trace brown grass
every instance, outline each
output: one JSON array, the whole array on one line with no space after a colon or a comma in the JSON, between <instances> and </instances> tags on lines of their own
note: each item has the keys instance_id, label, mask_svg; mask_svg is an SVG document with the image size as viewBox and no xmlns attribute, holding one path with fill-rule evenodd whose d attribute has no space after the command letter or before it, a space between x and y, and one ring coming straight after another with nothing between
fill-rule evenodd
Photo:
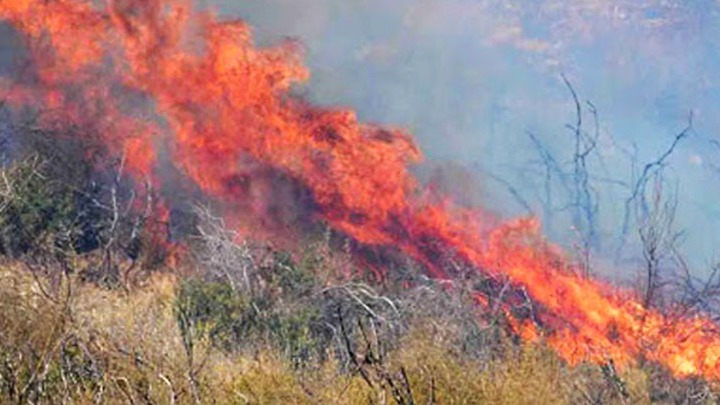
<instances>
[{"instance_id":1,"label":"brown grass","mask_svg":"<svg viewBox=\"0 0 720 405\"><path fill-rule=\"evenodd\" d=\"M332 355L325 362L297 370L269 347L251 354L230 353L213 348L204 338L198 340L191 354L185 347L173 308L177 279L169 275L154 275L145 285L129 292L104 290L90 285L81 285L72 278L64 278L52 285L30 275L25 269L6 264L0 271L0 402L69 403L125 403L318 404L396 403L396 397L382 376L386 375L400 383L403 370L409 382L409 393L416 404L468 404L483 403L500 404L651 403L650 373L642 369L625 370L619 374L625 394L593 364L570 368L544 347L532 344L518 345L505 342L495 359L468 359L448 345L446 337L427 331L426 323L416 325L387 356L383 364L376 369L372 387L356 370L342 368Z\"/></svg>"}]
</instances>

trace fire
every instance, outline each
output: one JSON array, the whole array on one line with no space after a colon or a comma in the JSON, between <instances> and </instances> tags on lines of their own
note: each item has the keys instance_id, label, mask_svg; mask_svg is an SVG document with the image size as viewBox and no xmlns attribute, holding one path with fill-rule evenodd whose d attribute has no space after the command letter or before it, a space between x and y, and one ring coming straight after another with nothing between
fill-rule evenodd
<instances>
[{"instance_id":1,"label":"fire","mask_svg":"<svg viewBox=\"0 0 720 405\"><path fill-rule=\"evenodd\" d=\"M250 27L240 21L220 21L212 13L196 11L190 1L148 0L111 0L105 5L79 0L5 0L0 3L0 18L12 24L23 37L33 65L15 84L7 84L5 97L11 104L51 111L52 118L101 133L109 149L127 155L127 165L135 176L152 176L159 145L168 145L176 165L208 195L231 204L243 198L244 160L256 161L299 182L311 193L314 216L363 244L394 247L424 264L435 278L453 278L441 264L443 254L451 252L480 271L508 279L527 292L539 306L535 320L515 319L515 328L527 339L544 339L570 363L613 360L617 365L630 364L642 358L661 363L678 376L694 375L720 380L720 328L711 320L699 317L674 319L643 307L635 298L604 283L577 276L557 249L542 238L536 219L520 219L496 226L479 212L465 212L426 197L408 168L421 160L421 153L409 134L397 128L383 128L359 122L353 111L316 107L293 95L292 87L309 79L298 45L292 41L270 49L255 48Z\"/></svg>"}]
</instances>

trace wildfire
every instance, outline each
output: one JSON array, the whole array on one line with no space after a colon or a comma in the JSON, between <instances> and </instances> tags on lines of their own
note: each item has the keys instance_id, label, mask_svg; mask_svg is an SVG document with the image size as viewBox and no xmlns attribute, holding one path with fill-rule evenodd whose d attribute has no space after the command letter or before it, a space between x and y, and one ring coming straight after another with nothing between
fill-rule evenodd
<instances>
[{"instance_id":1,"label":"wildfire","mask_svg":"<svg viewBox=\"0 0 720 405\"><path fill-rule=\"evenodd\" d=\"M243 179L246 174L242 162L251 159L299 181L312 195L314 216L366 245L392 246L424 264L435 278L452 278L441 264L443 252L452 252L478 270L507 278L527 291L542 309L535 320L516 320L516 327L526 339L543 338L569 362L613 360L619 366L643 358L663 364L677 376L695 375L720 380L720 327L704 317L673 319L646 308L629 295L600 282L576 276L556 248L544 241L534 219L520 219L495 227L478 212L462 212L448 204L428 200L407 168L422 158L410 135L399 129L362 124L351 110L318 108L291 94L293 85L307 80L310 74L302 64L298 46L292 41L267 50L254 47L250 28L242 21L220 21L212 13L196 11L190 1L148 0L111 0L105 5L79 0L3 0L0 4L0 17L21 33L33 63L16 83L6 83L5 100L17 106L27 105L50 112L52 119L87 127L102 135L110 150L126 154L128 168L137 176L152 176L159 144L169 145L174 163L209 196L230 203L244 198ZM543 336L537 325L550 329Z\"/></svg>"}]
</instances>

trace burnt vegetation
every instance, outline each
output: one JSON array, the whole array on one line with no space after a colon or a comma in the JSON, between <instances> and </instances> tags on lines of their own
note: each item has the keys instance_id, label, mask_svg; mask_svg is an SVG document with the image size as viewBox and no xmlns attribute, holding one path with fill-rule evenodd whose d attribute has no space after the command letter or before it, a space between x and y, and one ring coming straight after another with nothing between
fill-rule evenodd
<instances>
[{"instance_id":1,"label":"burnt vegetation","mask_svg":"<svg viewBox=\"0 0 720 405\"><path fill-rule=\"evenodd\" d=\"M315 224L307 225L301 250L286 251L236 232L206 205L165 206L154 180L130 176L123 155L114 154L79 128L47 129L35 114L11 115L3 109L0 149L0 397L3 403L360 403L385 404L496 403L716 403L718 386L698 378L677 379L661 367L645 361L619 370L613 363L568 365L541 343L523 343L509 318L534 320L539 310L524 289L499 276L489 277L456 261L451 252L432 251L454 280L434 280L422 275L421 265L395 252L380 252ZM629 182L617 182L628 190L622 239L636 232L641 241L643 262L638 293L644 304L681 318L700 313L716 316L720 291L719 265L706 280L697 280L680 256L673 221L678 198L665 192L663 172L669 156L692 129L691 119L687 128L678 134L660 158L639 167ZM569 209L577 231L580 268L590 273L593 248L598 243L596 183L610 180L594 176L589 167L598 139L598 114L591 102L583 105L568 80L578 119L569 128L575 141L571 164L561 163L534 133L529 136L540 157L545 215ZM526 209L532 205L504 180L498 178ZM584 130L583 116L591 116L591 131ZM337 134L321 133L330 142L337 142ZM559 204L555 189L567 200ZM487 302L478 306L478 292Z\"/></svg>"}]
</instances>

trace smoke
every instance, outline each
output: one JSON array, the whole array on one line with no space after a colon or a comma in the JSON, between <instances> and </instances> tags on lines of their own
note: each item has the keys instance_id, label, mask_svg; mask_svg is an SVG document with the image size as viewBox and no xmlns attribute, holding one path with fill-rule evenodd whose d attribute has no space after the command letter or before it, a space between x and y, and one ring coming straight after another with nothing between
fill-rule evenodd
<instances>
[{"instance_id":1,"label":"smoke","mask_svg":"<svg viewBox=\"0 0 720 405\"><path fill-rule=\"evenodd\" d=\"M12 27L6 24L0 23L0 75L5 76L11 75L15 67L15 62L21 58L21 47L19 46L18 39Z\"/></svg>"},{"instance_id":2,"label":"smoke","mask_svg":"<svg viewBox=\"0 0 720 405\"><path fill-rule=\"evenodd\" d=\"M524 214L525 208L504 184L512 184L535 212L543 214L538 199L539 180L528 163L539 158L526 132L535 133L562 162L572 159L572 133L564 126L574 121L572 100L559 75L566 73L583 100L591 100L599 112L601 133L599 151L605 164L591 167L597 176L631 180L631 165L621 150L637 148L638 165L656 159L685 125L690 109L695 112L695 133L676 150L665 173L669 191L678 187L677 230L686 230L683 248L695 270L702 274L716 253L720 237L713 231L720 223L720 211L714 208L720 177L715 167L719 150L711 144L720 115L714 113L718 83L718 5L711 1L556 0L548 1L466 0L357 0L338 2L326 0L242 2L208 0L204 3L227 15L243 17L252 23L261 43L273 43L288 35L300 39L306 49L306 61L314 75L305 91L320 104L354 106L362 120L400 125L412 131L430 160L441 166L447 162L476 171L477 184L471 185L483 190L481 203L507 215ZM598 255L612 256L622 222L626 189L598 182L599 217L604 248L598 248ZM551 237L570 247L577 239L567 215L559 214L543 220Z\"/></svg>"}]
</instances>

